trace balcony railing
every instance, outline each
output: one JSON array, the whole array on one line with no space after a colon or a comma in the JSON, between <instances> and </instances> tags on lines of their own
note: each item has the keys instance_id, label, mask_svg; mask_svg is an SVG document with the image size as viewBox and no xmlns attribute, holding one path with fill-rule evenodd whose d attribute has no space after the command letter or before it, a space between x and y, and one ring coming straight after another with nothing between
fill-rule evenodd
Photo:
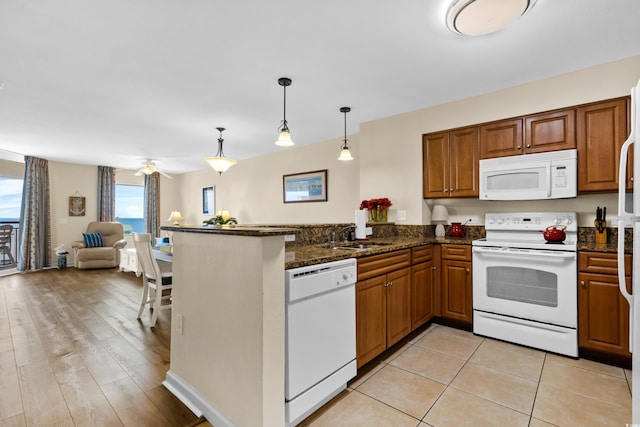
<instances>
[{"instance_id":1,"label":"balcony railing","mask_svg":"<svg viewBox=\"0 0 640 427\"><path fill-rule=\"evenodd\" d=\"M12 225L13 229L10 238L9 242L7 244L11 255L16 262L16 263L11 262L11 257L7 254L5 250L0 247L0 269L4 269L15 268L17 262L19 250L18 244L19 244L18 234L19 230L19 221L0 221L0 225L8 224Z\"/></svg>"}]
</instances>

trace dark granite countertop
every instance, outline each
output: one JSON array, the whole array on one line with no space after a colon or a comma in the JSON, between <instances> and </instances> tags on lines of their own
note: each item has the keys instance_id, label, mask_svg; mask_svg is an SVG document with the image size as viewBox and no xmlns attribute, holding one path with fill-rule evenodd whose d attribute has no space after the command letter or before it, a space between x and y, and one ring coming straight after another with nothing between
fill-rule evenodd
<instances>
[{"instance_id":1,"label":"dark granite countertop","mask_svg":"<svg viewBox=\"0 0 640 427\"><path fill-rule=\"evenodd\" d=\"M333 249L326 244L294 246L285 249L285 268L288 269L350 258L357 258L420 246L434 243L445 244L455 244L470 245L474 239L468 238L438 238L432 236L423 238L407 237L401 237L379 238L368 240L365 242L378 243L382 245L363 249Z\"/></svg>"},{"instance_id":2,"label":"dark granite countertop","mask_svg":"<svg viewBox=\"0 0 640 427\"><path fill-rule=\"evenodd\" d=\"M201 233L237 235L263 237L269 236L294 234L296 230L293 228L261 226L224 225L210 226L200 226L181 225L177 226L165 226L161 227L161 230L176 232Z\"/></svg>"}]
</instances>

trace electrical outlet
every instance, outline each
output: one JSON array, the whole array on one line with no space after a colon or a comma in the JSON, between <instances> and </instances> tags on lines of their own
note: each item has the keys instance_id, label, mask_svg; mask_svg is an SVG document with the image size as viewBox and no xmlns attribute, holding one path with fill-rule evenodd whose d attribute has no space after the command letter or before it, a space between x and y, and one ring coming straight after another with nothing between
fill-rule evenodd
<instances>
[{"instance_id":1,"label":"electrical outlet","mask_svg":"<svg viewBox=\"0 0 640 427\"><path fill-rule=\"evenodd\" d=\"M405 210L397 210L397 220L402 221L406 220L407 218L407 211Z\"/></svg>"},{"instance_id":2,"label":"electrical outlet","mask_svg":"<svg viewBox=\"0 0 640 427\"><path fill-rule=\"evenodd\" d=\"M479 217L475 215L467 215L464 222L468 225L478 225L479 223Z\"/></svg>"},{"instance_id":3,"label":"electrical outlet","mask_svg":"<svg viewBox=\"0 0 640 427\"><path fill-rule=\"evenodd\" d=\"M183 314L179 313L176 316L176 329L178 334L183 335L183 323L184 319L183 318Z\"/></svg>"}]
</instances>

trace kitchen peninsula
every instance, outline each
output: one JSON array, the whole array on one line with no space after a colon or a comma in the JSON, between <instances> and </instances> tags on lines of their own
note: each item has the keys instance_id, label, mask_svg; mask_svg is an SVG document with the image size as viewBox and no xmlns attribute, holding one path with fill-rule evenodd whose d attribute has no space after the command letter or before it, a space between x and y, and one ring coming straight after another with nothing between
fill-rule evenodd
<instances>
[{"instance_id":1,"label":"kitchen peninsula","mask_svg":"<svg viewBox=\"0 0 640 427\"><path fill-rule=\"evenodd\" d=\"M266 227L199 227L177 226L161 228L173 234L174 247L171 352L171 366L163 384L198 416L204 415L214 426L285 426L284 394L285 343L284 287L285 235L295 233L293 229Z\"/></svg>"}]
</instances>

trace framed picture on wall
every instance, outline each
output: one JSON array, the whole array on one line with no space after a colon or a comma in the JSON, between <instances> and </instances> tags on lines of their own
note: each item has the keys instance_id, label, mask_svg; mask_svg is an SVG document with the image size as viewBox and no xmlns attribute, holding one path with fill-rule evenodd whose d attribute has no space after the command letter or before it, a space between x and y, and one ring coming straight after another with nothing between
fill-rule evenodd
<instances>
[{"instance_id":1,"label":"framed picture on wall","mask_svg":"<svg viewBox=\"0 0 640 427\"><path fill-rule=\"evenodd\" d=\"M69 216L85 216L85 206L86 204L85 197L75 194L69 197Z\"/></svg>"},{"instance_id":2,"label":"framed picture on wall","mask_svg":"<svg viewBox=\"0 0 640 427\"><path fill-rule=\"evenodd\" d=\"M202 191L202 198L203 214L207 215L211 215L215 214L215 189L214 185L209 187L204 187Z\"/></svg>"},{"instance_id":3,"label":"framed picture on wall","mask_svg":"<svg viewBox=\"0 0 640 427\"><path fill-rule=\"evenodd\" d=\"M320 202L327 201L327 170L322 170L295 174L283 175L283 195L284 203L315 202Z\"/></svg>"}]
</instances>

